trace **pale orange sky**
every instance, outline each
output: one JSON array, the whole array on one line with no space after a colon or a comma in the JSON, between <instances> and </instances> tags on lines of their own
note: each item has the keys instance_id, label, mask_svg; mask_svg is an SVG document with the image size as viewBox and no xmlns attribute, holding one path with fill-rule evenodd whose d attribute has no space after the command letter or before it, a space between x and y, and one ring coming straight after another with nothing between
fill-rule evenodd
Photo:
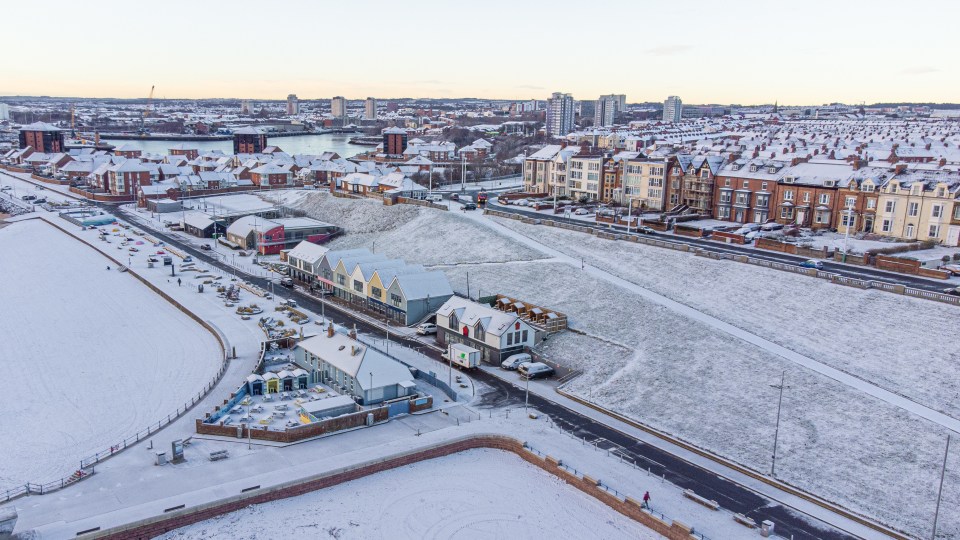
<instances>
[{"instance_id":1,"label":"pale orange sky","mask_svg":"<svg viewBox=\"0 0 960 540\"><path fill-rule=\"evenodd\" d=\"M259 2L243 1L85 2L49 0L42 7L22 1L2 8L7 54L0 65L0 95L42 95L96 97L145 97L156 84L156 97L284 99L291 92L303 99L345 97L473 97L515 99L546 98L553 91L571 92L578 99L595 99L599 94L626 93L629 102L662 101L667 95L679 95L687 103L753 103L814 104L830 102L960 102L960 63L954 58L960 47L958 33L937 21L956 21L960 6L948 1L919 0L910 3L907 14L903 2L810 0L783 5L757 1L617 2L519 1L449 2L443 1Z\"/></svg>"}]
</instances>

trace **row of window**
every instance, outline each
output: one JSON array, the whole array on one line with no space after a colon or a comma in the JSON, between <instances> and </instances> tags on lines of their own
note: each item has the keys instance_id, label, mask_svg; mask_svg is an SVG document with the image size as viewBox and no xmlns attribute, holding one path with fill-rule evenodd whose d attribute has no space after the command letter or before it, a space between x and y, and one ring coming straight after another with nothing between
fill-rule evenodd
<instances>
[{"instance_id":1,"label":"row of window","mask_svg":"<svg viewBox=\"0 0 960 540\"><path fill-rule=\"evenodd\" d=\"M915 217L919 215L920 204L917 202L909 202L907 208L907 215L911 217ZM931 207L931 218L940 218L943 214L943 205L937 204ZM892 201L886 201L884 211L887 213L891 213L895 211L897 201ZM960 206L954 212L955 216L960 216Z\"/></svg>"}]
</instances>

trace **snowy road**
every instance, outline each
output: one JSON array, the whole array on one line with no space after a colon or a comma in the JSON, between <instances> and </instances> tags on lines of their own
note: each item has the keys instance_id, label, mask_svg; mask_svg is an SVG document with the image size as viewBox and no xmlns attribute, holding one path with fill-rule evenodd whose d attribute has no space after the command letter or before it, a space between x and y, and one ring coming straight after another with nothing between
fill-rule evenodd
<instances>
[{"instance_id":1,"label":"snowy road","mask_svg":"<svg viewBox=\"0 0 960 540\"><path fill-rule=\"evenodd\" d=\"M851 388L858 390L960 434L960 420L949 416L827 365L746 331L688 306L614 275L561 251L499 224L493 219L478 212L468 212L463 214L502 235L508 236L528 247L572 266L583 266L583 271L591 277L602 280L630 291L641 297L738 339L754 345L803 367L832 379Z\"/></svg>"}]
</instances>

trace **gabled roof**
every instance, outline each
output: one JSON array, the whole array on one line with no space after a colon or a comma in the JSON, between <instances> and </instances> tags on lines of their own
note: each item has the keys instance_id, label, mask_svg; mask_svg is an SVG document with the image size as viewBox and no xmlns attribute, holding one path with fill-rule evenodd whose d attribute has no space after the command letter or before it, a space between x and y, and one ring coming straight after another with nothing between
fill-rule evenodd
<instances>
[{"instance_id":1,"label":"gabled roof","mask_svg":"<svg viewBox=\"0 0 960 540\"><path fill-rule=\"evenodd\" d=\"M410 381L414 378L408 368L399 362L340 332L335 332L332 337L322 334L299 342L297 346L321 359L354 378L362 390L368 390L372 387L377 388L390 386Z\"/></svg>"},{"instance_id":2,"label":"gabled roof","mask_svg":"<svg viewBox=\"0 0 960 540\"><path fill-rule=\"evenodd\" d=\"M524 322L514 313L501 311L484 304L477 303L461 297L453 296L446 301L437 311L438 315L450 318L450 314L455 314L459 323L473 327L478 322L482 324L486 332L499 337L505 332L513 329L518 321Z\"/></svg>"},{"instance_id":3,"label":"gabled roof","mask_svg":"<svg viewBox=\"0 0 960 540\"><path fill-rule=\"evenodd\" d=\"M313 243L308 241L302 241L295 247L288 252L288 257L297 259L313 265L318 263L329 250L328 248Z\"/></svg>"},{"instance_id":4,"label":"gabled roof","mask_svg":"<svg viewBox=\"0 0 960 540\"><path fill-rule=\"evenodd\" d=\"M390 286L393 287L395 283L404 294L404 298L408 301L430 298L437 298L435 299L447 298L454 294L445 275L442 271L432 271L414 274L401 274L396 276Z\"/></svg>"}]
</instances>

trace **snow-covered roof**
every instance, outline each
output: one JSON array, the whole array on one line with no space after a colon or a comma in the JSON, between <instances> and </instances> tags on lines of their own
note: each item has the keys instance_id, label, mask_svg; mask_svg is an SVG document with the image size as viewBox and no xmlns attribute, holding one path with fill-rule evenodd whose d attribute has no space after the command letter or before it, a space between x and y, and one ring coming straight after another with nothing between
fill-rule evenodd
<instances>
[{"instance_id":1,"label":"snow-covered roof","mask_svg":"<svg viewBox=\"0 0 960 540\"><path fill-rule=\"evenodd\" d=\"M402 383L414 379L409 369L397 361L340 332L335 332L332 337L322 334L299 342L297 346L348 374L356 380L362 390L370 390L372 381L372 388L385 387Z\"/></svg>"},{"instance_id":2,"label":"snow-covered roof","mask_svg":"<svg viewBox=\"0 0 960 540\"><path fill-rule=\"evenodd\" d=\"M480 321L486 333L499 336L510 329L514 328L515 323L521 319L517 314L498 310L484 304L477 303L461 297L453 296L446 301L437 311L437 315L449 318L451 314L456 314L457 319L461 325L473 326Z\"/></svg>"},{"instance_id":3,"label":"snow-covered roof","mask_svg":"<svg viewBox=\"0 0 960 540\"><path fill-rule=\"evenodd\" d=\"M292 258L306 262L310 264L317 264L330 249L313 243L308 241L303 241L288 252L288 258Z\"/></svg>"}]
</instances>

